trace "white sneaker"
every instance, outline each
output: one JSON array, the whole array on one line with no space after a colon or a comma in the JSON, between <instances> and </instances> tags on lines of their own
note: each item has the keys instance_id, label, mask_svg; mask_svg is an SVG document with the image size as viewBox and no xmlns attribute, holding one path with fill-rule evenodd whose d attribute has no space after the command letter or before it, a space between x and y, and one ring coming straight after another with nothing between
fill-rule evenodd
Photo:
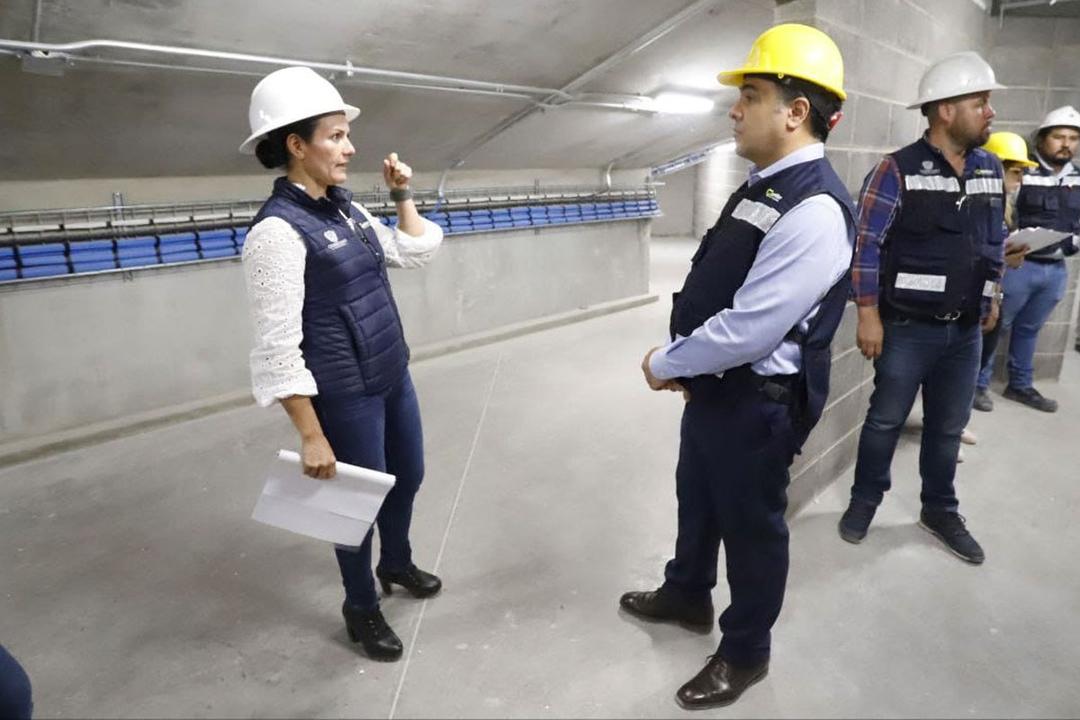
<instances>
[{"instance_id":1,"label":"white sneaker","mask_svg":"<svg viewBox=\"0 0 1080 720\"><path fill-rule=\"evenodd\" d=\"M974 432L967 428L962 431L961 442L965 444L971 445L975 445L977 442L977 436Z\"/></svg>"},{"instance_id":2,"label":"white sneaker","mask_svg":"<svg viewBox=\"0 0 1080 720\"><path fill-rule=\"evenodd\" d=\"M957 459L957 463L963 463L965 459L964 456L964 452L962 447L958 451Z\"/></svg>"}]
</instances>

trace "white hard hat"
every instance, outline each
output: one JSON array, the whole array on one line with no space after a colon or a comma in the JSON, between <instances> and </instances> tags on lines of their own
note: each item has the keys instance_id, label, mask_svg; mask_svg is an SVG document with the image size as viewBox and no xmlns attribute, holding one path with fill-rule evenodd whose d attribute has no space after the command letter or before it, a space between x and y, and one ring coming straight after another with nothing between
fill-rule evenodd
<instances>
[{"instance_id":1,"label":"white hard hat","mask_svg":"<svg viewBox=\"0 0 1080 720\"><path fill-rule=\"evenodd\" d=\"M1073 106L1067 105L1051 111L1047 114L1039 128L1040 131L1049 128L1063 126L1070 127L1080 130L1080 113Z\"/></svg>"},{"instance_id":2,"label":"white hard hat","mask_svg":"<svg viewBox=\"0 0 1080 720\"><path fill-rule=\"evenodd\" d=\"M913 109L919 108L927 103L970 94L1005 88L996 82L994 71L988 63L976 52L966 51L947 56L930 67L921 78L919 85L919 99L906 107Z\"/></svg>"},{"instance_id":3,"label":"white hard hat","mask_svg":"<svg viewBox=\"0 0 1080 720\"><path fill-rule=\"evenodd\" d=\"M306 118L334 112L344 112L348 121L355 119L360 113L360 108L346 104L337 89L327 80L308 67L295 66L274 71L262 79L252 91L249 109L250 135L239 148L240 153L252 154L257 143L269 132Z\"/></svg>"}]
</instances>

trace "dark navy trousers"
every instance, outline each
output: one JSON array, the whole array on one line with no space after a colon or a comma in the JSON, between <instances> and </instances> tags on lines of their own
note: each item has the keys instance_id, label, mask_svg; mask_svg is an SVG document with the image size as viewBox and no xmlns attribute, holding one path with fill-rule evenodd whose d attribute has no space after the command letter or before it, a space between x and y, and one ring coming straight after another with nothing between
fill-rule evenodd
<instances>
[{"instance_id":1,"label":"dark navy trousers","mask_svg":"<svg viewBox=\"0 0 1080 720\"><path fill-rule=\"evenodd\" d=\"M399 381L383 393L370 395L327 396L321 395L312 398L316 413L337 460L396 475L396 481L376 518L380 539L380 568L389 571L405 570L413 560L409 537L414 498L422 482L424 471L422 430L419 405L410 374L407 370ZM348 603L358 609L371 610L378 607L378 596L372 571L372 531L357 548L337 547L336 552Z\"/></svg>"},{"instance_id":2,"label":"dark navy trousers","mask_svg":"<svg viewBox=\"0 0 1080 720\"><path fill-rule=\"evenodd\" d=\"M717 581L718 552L723 542L731 603L720 616L719 625L723 635L718 653L734 664L750 665L769 658L771 629L779 615L784 599L789 560L788 547L789 534L784 515L787 505L788 470L794 456L795 441L788 407L767 397L746 383L725 383L710 377L689 380L691 398L684 409L676 484L678 504L678 535L674 558L666 565L664 589L677 591L690 601L707 601Z\"/></svg>"},{"instance_id":3,"label":"dark navy trousers","mask_svg":"<svg viewBox=\"0 0 1080 720\"><path fill-rule=\"evenodd\" d=\"M4 647L0 644L0 718L15 720L27 720L31 718L33 705L31 685L28 675L16 660Z\"/></svg>"}]
</instances>

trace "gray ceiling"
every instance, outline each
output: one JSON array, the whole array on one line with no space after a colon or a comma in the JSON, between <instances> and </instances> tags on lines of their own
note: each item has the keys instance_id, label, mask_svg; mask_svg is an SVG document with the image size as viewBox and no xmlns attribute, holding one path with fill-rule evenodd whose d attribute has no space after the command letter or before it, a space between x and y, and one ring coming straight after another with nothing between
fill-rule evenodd
<instances>
[{"instance_id":1,"label":"gray ceiling","mask_svg":"<svg viewBox=\"0 0 1080 720\"><path fill-rule=\"evenodd\" d=\"M41 0L39 40L52 43L98 38L175 45L341 63L347 58L357 65L497 82L559 88L692 3L688 0L444 0L440 2L224 0ZM246 132L247 99L257 77L153 69L79 66L56 78L24 72L15 58L0 56L0 179L234 174L254 172L253 160L235 153ZM754 36L773 22L773 0L717 0L710 7L578 91L651 94L664 89L695 87L721 101L713 115L648 115L578 106L538 111L470 156L466 168L482 169L601 167L618 158L622 167L645 167L728 135L726 107L733 94L712 84L716 71L741 62ZM475 139L530 103L522 99L340 84L344 96L365 111L353 127L361 155L378 156L395 148L419 170L441 170ZM0 0L0 38L31 40L33 31L35 0Z\"/></svg>"}]
</instances>

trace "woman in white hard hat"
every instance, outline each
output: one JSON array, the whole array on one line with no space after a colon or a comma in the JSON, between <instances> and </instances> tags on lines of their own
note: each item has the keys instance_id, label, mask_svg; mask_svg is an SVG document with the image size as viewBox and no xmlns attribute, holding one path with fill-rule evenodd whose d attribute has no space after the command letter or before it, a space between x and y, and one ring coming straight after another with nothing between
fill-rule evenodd
<instances>
[{"instance_id":1,"label":"woman in white hard hat","mask_svg":"<svg viewBox=\"0 0 1080 720\"><path fill-rule=\"evenodd\" d=\"M392 473L397 478L379 513L380 557L376 573L387 595L396 583L418 598L438 593L442 581L413 565L408 537L414 496L422 480L424 464L419 406L407 367L409 355L387 273L387 266L416 268L428 262L442 241L442 229L419 215L408 190L412 170L392 153L383 162L383 177L397 208L397 228L386 227L357 203L343 186L354 150L349 138L349 122L359 115L359 109L345 103L336 88L309 68L293 67L270 73L253 90L249 114L251 134L239 151L255 154L265 167L286 170L274 183L272 194L253 221L244 246L243 259L256 339L251 359L254 395L262 407L280 401L300 435L304 473L324 481L334 477L336 460ZM382 616L371 567L371 533L360 546L336 550L346 595L343 611L349 637L375 659L394 660L402 655L402 643Z\"/></svg>"}]
</instances>

